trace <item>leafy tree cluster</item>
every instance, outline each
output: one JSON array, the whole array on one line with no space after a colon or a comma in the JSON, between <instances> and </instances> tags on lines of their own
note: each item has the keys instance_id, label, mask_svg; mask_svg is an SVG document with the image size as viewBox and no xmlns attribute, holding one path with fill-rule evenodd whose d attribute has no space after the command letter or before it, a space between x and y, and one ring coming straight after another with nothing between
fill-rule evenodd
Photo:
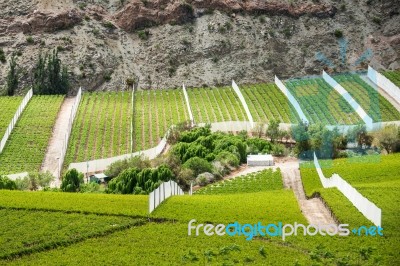
<instances>
[{"instance_id":1,"label":"leafy tree cluster","mask_svg":"<svg viewBox=\"0 0 400 266\"><path fill-rule=\"evenodd\" d=\"M47 95L60 94L66 94L68 91L70 86L69 81L69 77L67 67L62 65L61 60L59 59L57 50L55 48L51 53L44 56L40 55L34 69L33 74L33 90L35 94L43 94Z\"/></svg>"},{"instance_id":2,"label":"leafy tree cluster","mask_svg":"<svg viewBox=\"0 0 400 266\"><path fill-rule=\"evenodd\" d=\"M142 169L136 168L130 168L125 170L116 177L109 182L107 190L108 193L125 194L147 194L155 189L163 182L176 179L174 175L170 168L165 165L162 165L156 168L146 168Z\"/></svg>"},{"instance_id":3,"label":"leafy tree cluster","mask_svg":"<svg viewBox=\"0 0 400 266\"><path fill-rule=\"evenodd\" d=\"M335 128L332 130L327 129L324 125L320 124L314 124L309 126L302 122L300 124L292 128L292 138L296 141L295 152L298 157L304 159L309 159L313 158L314 151L319 158L337 158L339 155L339 151L346 148L348 140L344 134L341 134L337 128Z\"/></svg>"},{"instance_id":4,"label":"leafy tree cluster","mask_svg":"<svg viewBox=\"0 0 400 266\"><path fill-rule=\"evenodd\" d=\"M8 177L4 176L0 176L0 191L1 189L12 190L16 190L17 188L16 184L12 179L11 181Z\"/></svg>"}]
</instances>

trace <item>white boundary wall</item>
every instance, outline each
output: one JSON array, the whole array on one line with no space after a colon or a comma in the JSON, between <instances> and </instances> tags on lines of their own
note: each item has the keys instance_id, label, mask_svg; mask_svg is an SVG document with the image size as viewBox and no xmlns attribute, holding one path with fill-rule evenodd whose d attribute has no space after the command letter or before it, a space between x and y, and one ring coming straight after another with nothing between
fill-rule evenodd
<instances>
[{"instance_id":1,"label":"white boundary wall","mask_svg":"<svg viewBox=\"0 0 400 266\"><path fill-rule=\"evenodd\" d=\"M362 119L367 126L367 128L372 128L372 126L373 120L355 100L344 88L324 71L323 72L322 76L324 80L340 94L350 105L357 113Z\"/></svg>"},{"instance_id":2,"label":"white boundary wall","mask_svg":"<svg viewBox=\"0 0 400 266\"><path fill-rule=\"evenodd\" d=\"M382 213L380 208L379 208L373 203L363 196L353 187L346 181L337 174L333 174L332 177L328 178L325 177L322 171L315 153L314 154L314 164L318 173L319 177L324 188L336 187L365 217L377 226L381 226L381 219Z\"/></svg>"},{"instance_id":3,"label":"white boundary wall","mask_svg":"<svg viewBox=\"0 0 400 266\"><path fill-rule=\"evenodd\" d=\"M288 99L291 104L292 104L299 116L301 120L302 120L308 124L309 122L305 115L300 107L299 103L297 101L294 97L289 91L286 87L279 79L276 75L275 77L275 83L278 87Z\"/></svg>"},{"instance_id":4,"label":"white boundary wall","mask_svg":"<svg viewBox=\"0 0 400 266\"><path fill-rule=\"evenodd\" d=\"M190 120L192 125L193 126L195 122L194 119L191 108L189 98L187 92L187 91L184 84L182 85L183 91L184 96L188 111Z\"/></svg>"},{"instance_id":5,"label":"white boundary wall","mask_svg":"<svg viewBox=\"0 0 400 266\"><path fill-rule=\"evenodd\" d=\"M142 156L146 157L151 160L157 157L165 149L167 142L165 136L157 146L144 151L140 151L130 154L121 155L115 157L89 161L85 162L72 163L69 165L69 169L76 168L79 172L86 173L90 172L91 173L103 171L110 165L115 162L121 160L128 159L135 156Z\"/></svg>"},{"instance_id":6,"label":"white boundary wall","mask_svg":"<svg viewBox=\"0 0 400 266\"><path fill-rule=\"evenodd\" d=\"M236 93L245 110L246 113L249 121L250 121L250 125L252 129L254 126L254 121L252 116L250 112L247 104L237 84L236 84L234 80L232 80L232 87Z\"/></svg>"},{"instance_id":7,"label":"white boundary wall","mask_svg":"<svg viewBox=\"0 0 400 266\"><path fill-rule=\"evenodd\" d=\"M30 89L22 101L14 115L5 133L0 142L0 154L1 154L5 146L7 141L13 130L20 116L29 102L33 95L33 91L34 90Z\"/></svg>"},{"instance_id":8,"label":"white boundary wall","mask_svg":"<svg viewBox=\"0 0 400 266\"><path fill-rule=\"evenodd\" d=\"M170 196L179 195L184 195L184 193L177 183L173 181L167 181L169 182L164 182L160 184L160 186L149 194L149 214L166 199L170 197Z\"/></svg>"},{"instance_id":9,"label":"white boundary wall","mask_svg":"<svg viewBox=\"0 0 400 266\"><path fill-rule=\"evenodd\" d=\"M375 70L370 66L368 66L368 73L367 75L370 80L379 87L381 88L397 102L400 104L400 88L398 87L394 84L388 79L384 76Z\"/></svg>"},{"instance_id":10,"label":"white boundary wall","mask_svg":"<svg viewBox=\"0 0 400 266\"><path fill-rule=\"evenodd\" d=\"M73 124L82 96L82 90L83 89L79 88L75 101L72 107L71 112L70 118L68 122L68 125L63 144L60 154L59 161L59 170L56 177L57 178L59 179L61 174L61 170L63 165L67 149L70 136L72 129Z\"/></svg>"}]
</instances>

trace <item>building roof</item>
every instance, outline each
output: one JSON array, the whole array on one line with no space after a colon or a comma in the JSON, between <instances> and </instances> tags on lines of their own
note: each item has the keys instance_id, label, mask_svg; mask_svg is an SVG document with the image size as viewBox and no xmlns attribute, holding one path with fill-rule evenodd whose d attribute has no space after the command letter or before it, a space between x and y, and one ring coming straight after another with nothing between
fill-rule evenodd
<instances>
[{"instance_id":1,"label":"building roof","mask_svg":"<svg viewBox=\"0 0 400 266\"><path fill-rule=\"evenodd\" d=\"M98 179L107 178L107 176L103 173L99 173L101 174L95 174L90 177L94 177Z\"/></svg>"},{"instance_id":2,"label":"building roof","mask_svg":"<svg viewBox=\"0 0 400 266\"><path fill-rule=\"evenodd\" d=\"M270 154L260 154L256 155L248 155L247 158L248 162L249 160L252 161L269 161L273 160L273 156Z\"/></svg>"}]
</instances>

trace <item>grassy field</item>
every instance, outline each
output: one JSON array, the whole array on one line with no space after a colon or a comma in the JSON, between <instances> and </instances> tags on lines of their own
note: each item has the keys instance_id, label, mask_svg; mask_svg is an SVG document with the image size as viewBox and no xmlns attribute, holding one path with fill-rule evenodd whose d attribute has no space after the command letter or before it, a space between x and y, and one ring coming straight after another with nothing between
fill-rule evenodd
<instances>
[{"instance_id":1,"label":"grassy field","mask_svg":"<svg viewBox=\"0 0 400 266\"><path fill-rule=\"evenodd\" d=\"M0 97L0 114L1 112L0 121L0 141L3 136L7 129L7 128L11 121L14 116L14 115L22 101L23 97L20 97L16 96L14 97Z\"/></svg>"},{"instance_id":2,"label":"grassy field","mask_svg":"<svg viewBox=\"0 0 400 266\"><path fill-rule=\"evenodd\" d=\"M61 105L65 96L33 96L17 123L6 145L4 150L0 156L0 174L9 174L34 171L39 171L44 158L48 143L52 134L52 130Z\"/></svg>"}]
</instances>

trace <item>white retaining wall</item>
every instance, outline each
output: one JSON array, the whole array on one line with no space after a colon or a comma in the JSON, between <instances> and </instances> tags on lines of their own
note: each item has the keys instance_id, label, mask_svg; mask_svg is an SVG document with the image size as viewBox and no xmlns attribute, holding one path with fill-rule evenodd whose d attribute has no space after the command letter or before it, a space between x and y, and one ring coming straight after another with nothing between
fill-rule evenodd
<instances>
[{"instance_id":1,"label":"white retaining wall","mask_svg":"<svg viewBox=\"0 0 400 266\"><path fill-rule=\"evenodd\" d=\"M367 128L371 128L372 126L373 120L355 100L344 88L324 71L323 72L322 76L324 80L340 94L350 105L357 113L362 119L367 126Z\"/></svg>"},{"instance_id":2,"label":"white retaining wall","mask_svg":"<svg viewBox=\"0 0 400 266\"><path fill-rule=\"evenodd\" d=\"M27 177L29 175L28 172L23 172L21 173L6 175L10 180L14 180L15 181L16 179L23 178Z\"/></svg>"},{"instance_id":3,"label":"white retaining wall","mask_svg":"<svg viewBox=\"0 0 400 266\"><path fill-rule=\"evenodd\" d=\"M193 116L190 104L189 98L184 84L182 85L183 91L184 96L188 111L190 120L192 125L193 126L195 122Z\"/></svg>"},{"instance_id":4,"label":"white retaining wall","mask_svg":"<svg viewBox=\"0 0 400 266\"><path fill-rule=\"evenodd\" d=\"M110 165L115 162L121 160L128 159L132 157L142 155L150 160L156 158L164 149L167 143L165 136L156 147L143 151L136 152L131 154L127 154L114 157L96 160L87 161L87 162L72 163L69 165L69 169L76 168L79 172L86 173L91 173L103 171Z\"/></svg>"},{"instance_id":5,"label":"white retaining wall","mask_svg":"<svg viewBox=\"0 0 400 266\"><path fill-rule=\"evenodd\" d=\"M299 103L297 101L294 97L289 91L286 87L279 79L276 75L275 77L275 83L278 87L288 99L291 104L292 104L299 116L301 120L302 120L308 124L309 122L305 115L300 107Z\"/></svg>"},{"instance_id":6,"label":"white retaining wall","mask_svg":"<svg viewBox=\"0 0 400 266\"><path fill-rule=\"evenodd\" d=\"M160 186L149 194L149 213L150 213L160 204L166 199L170 197L170 196L179 195L184 195L183 191L182 190L175 181L169 181L168 182L164 182L160 184Z\"/></svg>"},{"instance_id":7,"label":"white retaining wall","mask_svg":"<svg viewBox=\"0 0 400 266\"><path fill-rule=\"evenodd\" d=\"M22 101L14 115L5 133L0 142L0 152L1 154L3 150L9 137L11 134L20 116L29 102L33 95L33 93L32 89L30 89Z\"/></svg>"},{"instance_id":8,"label":"white retaining wall","mask_svg":"<svg viewBox=\"0 0 400 266\"><path fill-rule=\"evenodd\" d=\"M341 192L342 192L347 199L369 220L377 226L381 226L381 219L382 213L380 208L379 208L373 203L363 196L353 187L346 181L337 174L333 174L332 177L328 178L325 177L322 171L315 153L314 154L314 164L318 173L319 177L324 188L328 188L335 187Z\"/></svg>"},{"instance_id":9,"label":"white retaining wall","mask_svg":"<svg viewBox=\"0 0 400 266\"><path fill-rule=\"evenodd\" d=\"M254 126L254 121L252 116L250 112L247 104L239 88L235 82L236 81L232 80L232 87L237 95L245 110L247 116L250 123L251 128L255 127Z\"/></svg>"},{"instance_id":10,"label":"white retaining wall","mask_svg":"<svg viewBox=\"0 0 400 266\"><path fill-rule=\"evenodd\" d=\"M397 102L400 104L400 88L398 87L388 79L384 76L375 70L370 66L368 66L368 73L367 75L370 80L379 87L381 88L388 94Z\"/></svg>"}]
</instances>

